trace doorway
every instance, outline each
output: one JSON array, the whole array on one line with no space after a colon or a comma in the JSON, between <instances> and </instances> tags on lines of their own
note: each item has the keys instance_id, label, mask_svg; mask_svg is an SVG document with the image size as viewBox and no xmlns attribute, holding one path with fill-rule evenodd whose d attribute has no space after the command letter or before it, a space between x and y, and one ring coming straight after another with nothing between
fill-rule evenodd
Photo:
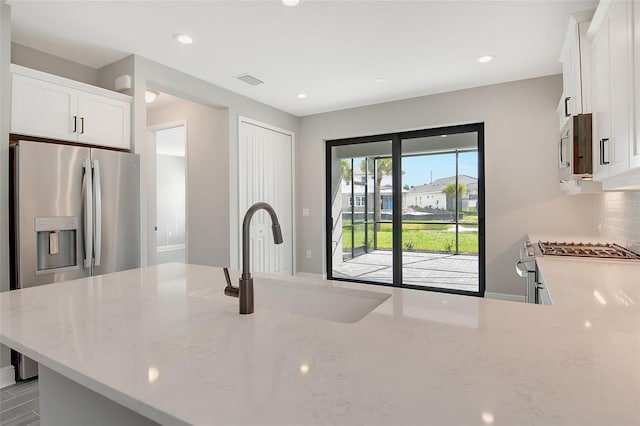
<instances>
[{"instance_id":1,"label":"doorway","mask_svg":"<svg viewBox=\"0 0 640 426\"><path fill-rule=\"evenodd\" d=\"M484 175L483 170L484 128L482 123L375 136L327 141L327 264L328 278L480 296L484 296Z\"/></svg>"},{"instance_id":2,"label":"doorway","mask_svg":"<svg viewBox=\"0 0 640 426\"><path fill-rule=\"evenodd\" d=\"M162 128L155 131L156 163L156 264L174 262L184 263L187 259L186 252L186 131L186 124L181 124L174 127Z\"/></svg>"}]
</instances>

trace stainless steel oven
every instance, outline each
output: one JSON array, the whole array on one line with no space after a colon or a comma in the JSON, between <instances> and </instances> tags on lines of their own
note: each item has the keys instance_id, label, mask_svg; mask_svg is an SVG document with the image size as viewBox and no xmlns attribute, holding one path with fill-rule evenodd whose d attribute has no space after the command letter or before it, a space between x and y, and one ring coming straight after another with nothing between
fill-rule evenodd
<instances>
[{"instance_id":1,"label":"stainless steel oven","mask_svg":"<svg viewBox=\"0 0 640 426\"><path fill-rule=\"evenodd\" d=\"M544 289L544 284L541 279L541 275L536 262L536 255L540 253L527 241L524 246L520 249L520 258L516 265L516 273L525 280L525 302L539 304L543 302L541 301L551 298L545 298L541 293Z\"/></svg>"},{"instance_id":2,"label":"stainless steel oven","mask_svg":"<svg viewBox=\"0 0 640 426\"><path fill-rule=\"evenodd\" d=\"M552 305L551 295L548 290L543 277L537 265L537 258L541 256L577 257L586 258L609 259L633 261L640 261L640 255L634 251L613 243L582 243L550 241L532 243L527 241L520 251L520 258L516 265L516 273L525 280L525 296L526 302L547 305Z\"/></svg>"}]
</instances>

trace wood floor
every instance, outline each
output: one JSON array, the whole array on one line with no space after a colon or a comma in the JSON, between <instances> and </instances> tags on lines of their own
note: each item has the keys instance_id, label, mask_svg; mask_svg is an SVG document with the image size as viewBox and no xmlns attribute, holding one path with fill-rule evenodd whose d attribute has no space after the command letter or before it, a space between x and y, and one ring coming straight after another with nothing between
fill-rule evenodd
<instances>
[{"instance_id":1,"label":"wood floor","mask_svg":"<svg viewBox=\"0 0 640 426\"><path fill-rule=\"evenodd\" d=\"M38 380L31 380L33 381L24 382L0 389L0 426L39 426L40 422L39 409L39 401Z\"/></svg>"}]
</instances>

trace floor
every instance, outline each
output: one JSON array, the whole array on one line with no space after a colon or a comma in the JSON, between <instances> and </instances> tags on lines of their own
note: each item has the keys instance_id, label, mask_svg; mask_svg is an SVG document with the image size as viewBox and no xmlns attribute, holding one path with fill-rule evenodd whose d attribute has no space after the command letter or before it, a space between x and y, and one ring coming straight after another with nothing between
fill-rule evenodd
<instances>
[{"instance_id":1,"label":"floor","mask_svg":"<svg viewBox=\"0 0 640 426\"><path fill-rule=\"evenodd\" d=\"M478 255L458 255L446 253L410 252L403 252L403 283L409 284L477 292L479 286ZM334 276L345 278L354 278L373 281L390 283L392 279L392 251L378 250L370 253L364 254L334 266Z\"/></svg>"},{"instance_id":2,"label":"floor","mask_svg":"<svg viewBox=\"0 0 640 426\"><path fill-rule=\"evenodd\" d=\"M0 426L39 426L40 422L39 409L39 401L38 380L31 380L31 381L19 383L5 388L0 389Z\"/></svg>"}]
</instances>

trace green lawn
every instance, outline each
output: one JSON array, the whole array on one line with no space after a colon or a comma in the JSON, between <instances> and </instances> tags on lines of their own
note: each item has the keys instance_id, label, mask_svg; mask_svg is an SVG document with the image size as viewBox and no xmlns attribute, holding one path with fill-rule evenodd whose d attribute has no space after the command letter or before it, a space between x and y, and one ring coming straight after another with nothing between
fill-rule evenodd
<instances>
[{"instance_id":1,"label":"green lawn","mask_svg":"<svg viewBox=\"0 0 640 426\"><path fill-rule=\"evenodd\" d=\"M403 250L414 251L455 252L455 232L447 231L456 227L451 224L420 224L403 221ZM459 225L465 228L475 228L477 232L459 232L459 253L478 253L477 216L465 216L464 223ZM392 249L392 224L381 224L381 228L377 235L378 249ZM351 228L343 225L343 250L351 250ZM355 236L356 246L362 246L365 237L364 226L356 226ZM373 225L369 226L369 246L373 248Z\"/></svg>"}]
</instances>

